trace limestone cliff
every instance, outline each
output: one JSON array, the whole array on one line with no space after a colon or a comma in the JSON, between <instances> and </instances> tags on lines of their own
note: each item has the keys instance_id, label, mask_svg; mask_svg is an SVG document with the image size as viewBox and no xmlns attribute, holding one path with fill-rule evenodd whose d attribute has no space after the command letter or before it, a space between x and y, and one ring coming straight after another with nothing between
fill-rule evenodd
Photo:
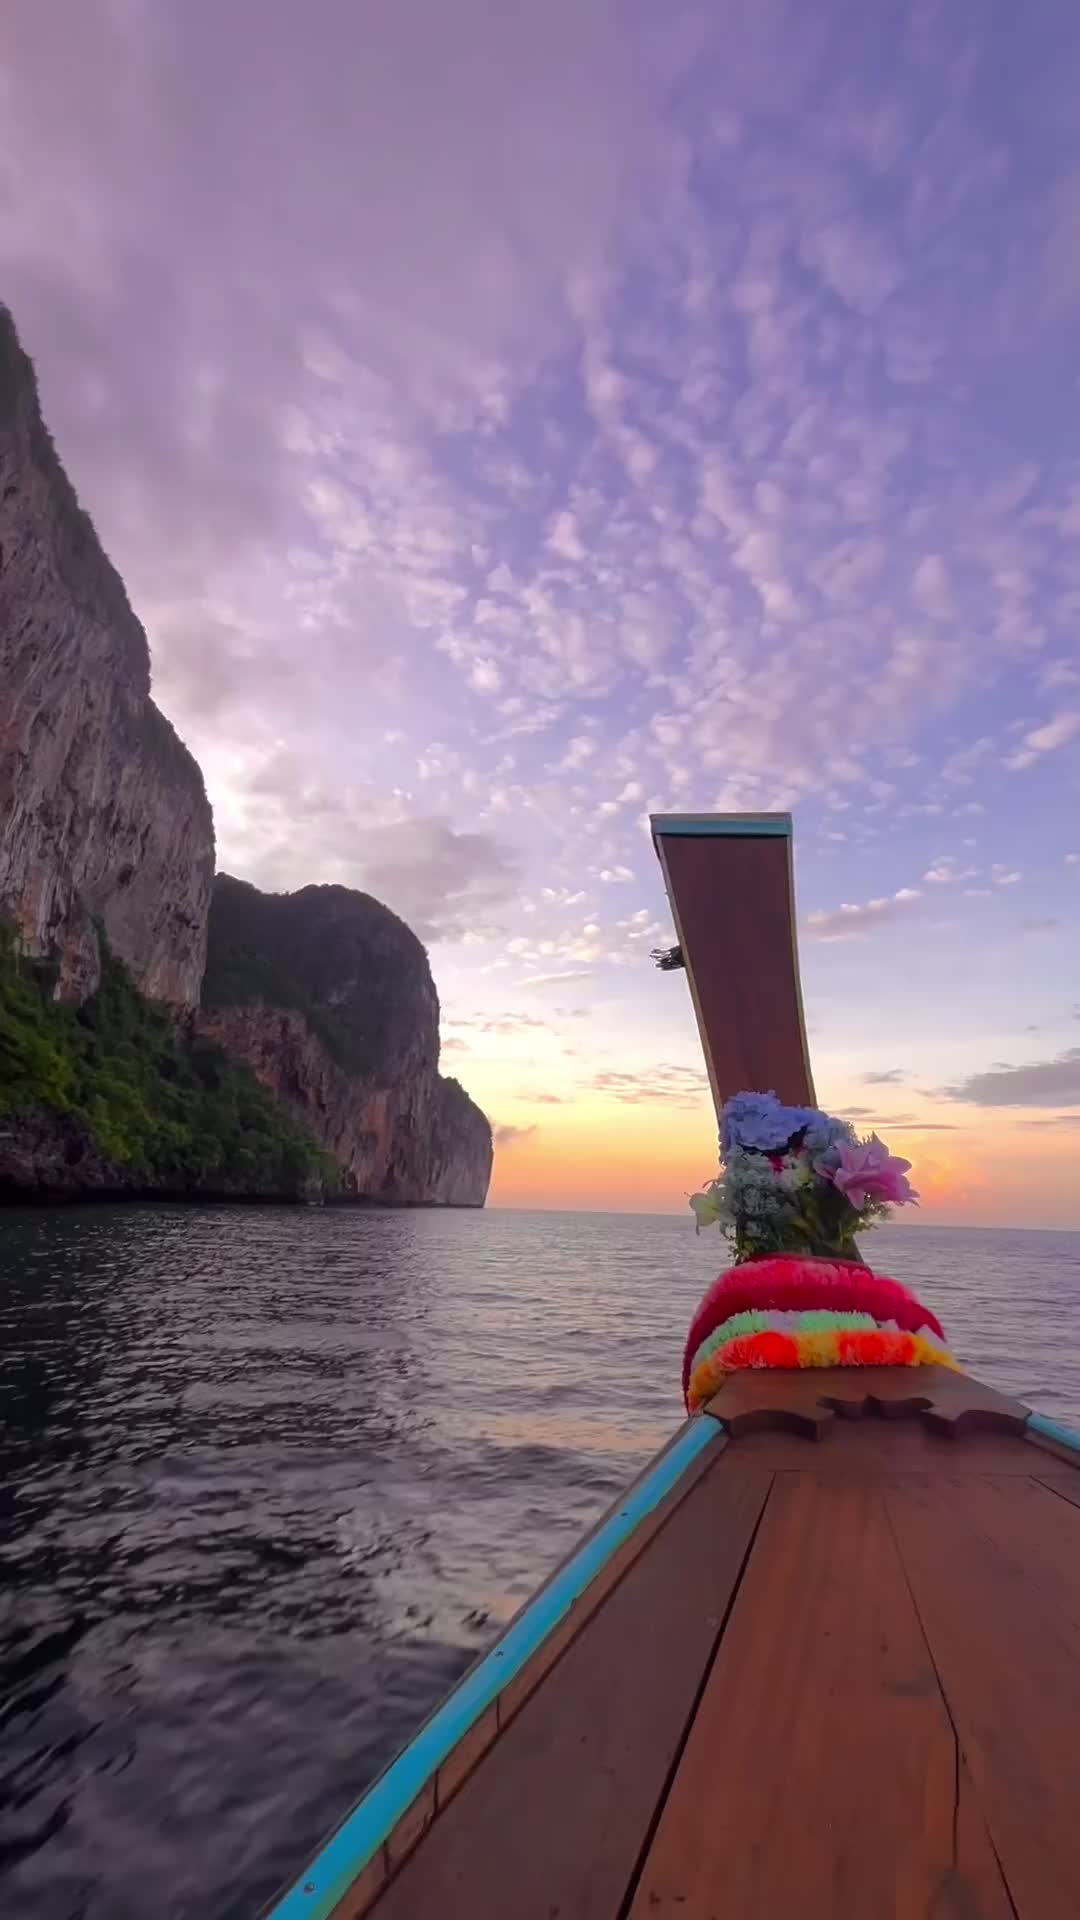
<instances>
[{"instance_id":1,"label":"limestone cliff","mask_svg":"<svg viewBox=\"0 0 1080 1920\"><path fill-rule=\"evenodd\" d=\"M101 968L96 921L141 992L184 1009L195 1005L202 975L214 854L212 818L199 768L150 697L149 653L144 632L65 475L41 417L33 369L19 345L9 314L0 306L0 913L15 923L27 953L58 961L58 995L81 1002L97 986Z\"/></svg>"},{"instance_id":2,"label":"limestone cliff","mask_svg":"<svg viewBox=\"0 0 1080 1920\"><path fill-rule=\"evenodd\" d=\"M310 886L290 895L268 895L224 874L214 882L200 1030L248 1066L334 1158L346 1193L394 1204L484 1205L492 1164L491 1125L457 1082L439 1075L439 1003L424 947L405 924L372 897L337 886Z\"/></svg>"},{"instance_id":3,"label":"limestone cliff","mask_svg":"<svg viewBox=\"0 0 1080 1920\"><path fill-rule=\"evenodd\" d=\"M151 699L147 638L63 471L40 413L33 369L0 305L0 1196L76 1197L87 1192L303 1197L337 1191L398 1204L483 1205L493 1158L490 1125L457 1084L438 1075L439 1006L425 951L408 928L377 901L342 888L310 887L292 896L268 896L214 873L213 821L198 767ZM210 916L211 961L200 1008Z\"/></svg>"}]
</instances>

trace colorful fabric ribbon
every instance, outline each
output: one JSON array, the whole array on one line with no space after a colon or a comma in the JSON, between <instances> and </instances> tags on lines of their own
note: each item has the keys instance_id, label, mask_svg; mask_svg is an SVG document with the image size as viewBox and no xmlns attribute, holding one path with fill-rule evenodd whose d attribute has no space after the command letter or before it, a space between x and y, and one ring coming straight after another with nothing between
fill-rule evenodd
<instances>
[{"instance_id":1,"label":"colorful fabric ribbon","mask_svg":"<svg viewBox=\"0 0 1080 1920\"><path fill-rule=\"evenodd\" d=\"M782 1255L747 1262L722 1273L703 1298L691 1325L684 1356L683 1389L688 1410L693 1413L712 1396L730 1371L750 1367L775 1368L942 1365L956 1369L937 1318L902 1283L852 1262Z\"/></svg>"}]
</instances>

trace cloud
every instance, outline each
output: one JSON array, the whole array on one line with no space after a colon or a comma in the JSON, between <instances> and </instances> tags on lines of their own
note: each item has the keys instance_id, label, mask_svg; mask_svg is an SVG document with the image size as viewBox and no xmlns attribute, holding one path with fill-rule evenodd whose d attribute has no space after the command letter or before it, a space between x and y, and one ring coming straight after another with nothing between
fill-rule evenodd
<instances>
[{"instance_id":1,"label":"cloud","mask_svg":"<svg viewBox=\"0 0 1080 1920\"><path fill-rule=\"evenodd\" d=\"M1006 759L1008 769L1015 771L1026 769L1043 756L1069 743L1080 735L1080 710L1068 710L1057 715L1044 725L1028 732L1024 735L1021 747Z\"/></svg>"},{"instance_id":2,"label":"cloud","mask_svg":"<svg viewBox=\"0 0 1080 1920\"><path fill-rule=\"evenodd\" d=\"M986 1107L1027 1107L1080 1105L1080 1046L1061 1052L1054 1060L1019 1066L998 1065L943 1090L945 1097Z\"/></svg>"},{"instance_id":3,"label":"cloud","mask_svg":"<svg viewBox=\"0 0 1080 1920\"><path fill-rule=\"evenodd\" d=\"M573 772L585 767L598 751L598 744L595 738L587 734L578 734L571 738L559 764L558 770L562 772Z\"/></svg>"},{"instance_id":4,"label":"cloud","mask_svg":"<svg viewBox=\"0 0 1080 1920\"><path fill-rule=\"evenodd\" d=\"M506 1123L496 1125L493 1129L493 1138L496 1149L508 1149L518 1145L535 1135L538 1130L536 1125L520 1126Z\"/></svg>"},{"instance_id":5,"label":"cloud","mask_svg":"<svg viewBox=\"0 0 1080 1920\"><path fill-rule=\"evenodd\" d=\"M807 915L804 924L809 937L824 941L834 941L860 937L902 916L923 897L920 889L902 888L892 895L876 898L862 904L843 903L836 911L818 910Z\"/></svg>"},{"instance_id":6,"label":"cloud","mask_svg":"<svg viewBox=\"0 0 1080 1920\"><path fill-rule=\"evenodd\" d=\"M586 979L592 977L592 969L570 969L524 977L521 983L523 986L533 988L542 987L566 981Z\"/></svg>"},{"instance_id":7,"label":"cloud","mask_svg":"<svg viewBox=\"0 0 1080 1920\"><path fill-rule=\"evenodd\" d=\"M996 851L1017 845L997 775L1005 759L1032 766L1057 821L1072 818L1080 493L1058 414L1071 385L1080 292L1069 235L1080 141L1072 110L1080 51L1051 36L1013 37L1008 90L959 8L867 8L855 35L840 0L626 9L613 0L552 0L548 7L319 4L316 30L285 0L152 6L136 0L9 0L0 10L0 251L4 289L38 363L49 424L149 628L157 692L205 764L225 863L268 887L328 878L380 892L431 940L460 940L450 973L462 1004L481 1007L499 967L537 990L621 965L628 1027L647 1016L631 965L665 908L642 828L648 811L795 809L800 888L831 885L805 934L824 943L915 922L964 888L967 853L937 854L962 814ZM1019 886L1019 871L1001 863L978 890ZM492 1002L487 1049L516 1030ZM606 913L633 886L645 919Z\"/></svg>"},{"instance_id":8,"label":"cloud","mask_svg":"<svg viewBox=\"0 0 1080 1920\"><path fill-rule=\"evenodd\" d=\"M452 17L430 18L422 0L403 0L377 26L360 22L348 5L323 5L317 34L307 34L290 7L274 3L225 11L198 0L164 23L142 8L111 8L93 17L77 1L64 9L69 71L87 82L55 113L55 35L32 0L15 0L5 13L3 52L20 81L5 109L11 152L25 170L27 251L38 267L65 236L61 222L33 230L60 184L67 187L70 267L87 273L91 325L138 280L155 313L179 297L196 356L210 326L229 322L231 302L248 294L235 318L241 324L257 312L274 258L305 274L307 291L319 304L332 292L362 313L369 345L419 368L425 349L435 357L430 373L447 377L447 343L491 357L548 324L563 276L591 267L610 230L626 182L627 136L641 107L630 46L623 44L609 7L554 0L545 24L488 13L481 0L459 0ZM261 334L279 334L290 276L278 270L276 307L263 307ZM105 113L93 96L123 64L133 84ZM107 217L89 234L76 216L96 188ZM513 100L512 124L488 110L495 93ZM108 188L127 187L125 210L108 209ZM182 342L179 324L156 343L169 354ZM221 307L203 301L215 272L220 276ZM144 254L124 257L132 230L141 234ZM563 139L552 142L549 129L562 104ZM399 140L401 125L423 129L424 139ZM212 128L212 156L199 138ZM430 57L415 60L418 37Z\"/></svg>"},{"instance_id":9,"label":"cloud","mask_svg":"<svg viewBox=\"0 0 1080 1920\"><path fill-rule=\"evenodd\" d=\"M708 1078L701 1070L661 1063L654 1067L635 1072L606 1071L596 1074L588 1084L590 1089L627 1104L673 1104L681 1107L696 1108L708 1087Z\"/></svg>"},{"instance_id":10,"label":"cloud","mask_svg":"<svg viewBox=\"0 0 1080 1920\"><path fill-rule=\"evenodd\" d=\"M898 262L891 257L879 231L853 216L828 222L812 234L806 248L808 263L817 268L839 298L859 312L869 314L875 311L893 290L901 273Z\"/></svg>"},{"instance_id":11,"label":"cloud","mask_svg":"<svg viewBox=\"0 0 1080 1920\"><path fill-rule=\"evenodd\" d=\"M504 1037L517 1034L551 1030L548 1021L525 1014L509 1013L497 1016L462 1016L444 1017L443 1026L472 1031L480 1034Z\"/></svg>"},{"instance_id":12,"label":"cloud","mask_svg":"<svg viewBox=\"0 0 1080 1920\"><path fill-rule=\"evenodd\" d=\"M424 940L456 940L469 931L474 919L511 897L517 882L516 867L500 843L488 834L461 832L440 820L403 820L381 830L359 858L365 887L400 913Z\"/></svg>"},{"instance_id":13,"label":"cloud","mask_svg":"<svg viewBox=\"0 0 1080 1920\"><path fill-rule=\"evenodd\" d=\"M482 831L462 832L444 819L411 813L404 796L365 784L340 786L326 781L298 754L283 750L251 760L245 776L234 775L234 807L218 825L222 864L269 890L290 890L310 882L336 882L370 892L402 916L419 936L428 942L460 940L497 907L512 899L519 885L516 861L498 836Z\"/></svg>"},{"instance_id":14,"label":"cloud","mask_svg":"<svg viewBox=\"0 0 1080 1920\"><path fill-rule=\"evenodd\" d=\"M716 773L739 806L816 794L825 763L846 783L875 778L869 761L977 684L993 692L998 654L971 640L997 604L1022 604L1040 564L1049 580L1071 523L1055 495L1035 549L1013 527L1040 474L1029 458L977 486L967 429L912 399L909 372L964 352L956 276L944 273L933 207L1024 235L1032 209L1020 199L1003 218L1000 152L964 92L958 38L932 83L949 142L918 141L897 98L878 99L882 71L907 71L906 30L875 32L865 79L905 190L881 206L878 143L855 126L846 83L852 52L830 8L803 40L779 6L721 25L690 6L656 39L606 0L555 0L543 18L465 0L416 40L423 0L407 0L372 24L330 0L315 35L269 0L251 53L253 7L113 8L94 31L72 3L61 54L31 0L11 0L3 28L13 87L2 134L13 216L5 282L41 359L57 431L151 622L158 680L200 749L222 734L303 726L310 751L345 762L368 709L427 701L456 706L475 774L488 774L467 716L497 703L504 738L567 719L564 771L597 778L568 807L628 806L633 788ZM902 395L881 382L864 316L875 312L908 369ZM618 727L643 686L639 750L617 771ZM699 115L683 78L693 65L723 105ZM845 755L836 755L834 686L848 688ZM963 255L969 283L991 270L981 243ZM131 77L116 111L101 109L118 70ZM731 210L721 246L714 221L718 195ZM626 848L611 847L603 871L618 877ZM738 167L718 129L738 126Z\"/></svg>"},{"instance_id":15,"label":"cloud","mask_svg":"<svg viewBox=\"0 0 1080 1920\"><path fill-rule=\"evenodd\" d=\"M929 867L922 877L924 883L935 887L948 886L979 878L980 869L974 864L960 865L961 856L945 853L935 856ZM963 844L966 849L974 848L978 842L970 836L964 839ZM957 811L966 812L966 806Z\"/></svg>"},{"instance_id":16,"label":"cloud","mask_svg":"<svg viewBox=\"0 0 1080 1920\"><path fill-rule=\"evenodd\" d=\"M642 95L640 68L607 0L491 19L485 0L463 0L431 22L422 0L404 0L372 24L339 0L325 0L314 32L281 0L222 9L198 0L171 14L136 4L94 7L58 0L50 28L33 0L12 0L0 22L0 159L3 290L39 369L47 417L65 460L150 632L157 694L201 758L220 743L281 735L355 777L355 741L419 680L437 702L457 661L471 699L488 706L508 677L502 633L473 632L474 585L507 576L482 560L501 514L478 471L502 463L501 504L536 495L535 464L506 444L509 392L572 340L566 285L604 259L622 213L647 186L656 121ZM442 471L440 449L472 435L477 456ZM229 756L209 778L215 807L231 797Z\"/></svg>"},{"instance_id":17,"label":"cloud","mask_svg":"<svg viewBox=\"0 0 1080 1920\"><path fill-rule=\"evenodd\" d=\"M863 1072L861 1077L864 1084L875 1085L893 1085L902 1083L908 1076L906 1069L897 1067L888 1069Z\"/></svg>"},{"instance_id":18,"label":"cloud","mask_svg":"<svg viewBox=\"0 0 1080 1920\"><path fill-rule=\"evenodd\" d=\"M469 675L470 684L477 692L496 693L502 685L502 674L495 661L487 657L480 656L473 660Z\"/></svg>"},{"instance_id":19,"label":"cloud","mask_svg":"<svg viewBox=\"0 0 1080 1920\"><path fill-rule=\"evenodd\" d=\"M585 558L585 549L581 543L574 516L571 512L564 510L555 515L546 543L549 549L562 559L579 562Z\"/></svg>"},{"instance_id":20,"label":"cloud","mask_svg":"<svg viewBox=\"0 0 1080 1920\"><path fill-rule=\"evenodd\" d=\"M878 1130L901 1129L906 1132L955 1131L960 1130L957 1124L934 1121L924 1121L913 1115L904 1113L887 1115L876 1114L873 1109L851 1106L836 1109L838 1116L851 1120L862 1134Z\"/></svg>"},{"instance_id":21,"label":"cloud","mask_svg":"<svg viewBox=\"0 0 1080 1920\"><path fill-rule=\"evenodd\" d=\"M616 930L624 935L628 941L660 940L670 945L674 937L669 927L651 917L649 909L643 908L624 918L615 922Z\"/></svg>"}]
</instances>

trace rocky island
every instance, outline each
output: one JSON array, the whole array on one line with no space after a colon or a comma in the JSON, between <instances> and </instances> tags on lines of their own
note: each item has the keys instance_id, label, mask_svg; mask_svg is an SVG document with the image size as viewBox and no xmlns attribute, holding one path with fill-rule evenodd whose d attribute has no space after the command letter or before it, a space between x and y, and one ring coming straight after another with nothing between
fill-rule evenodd
<instances>
[{"instance_id":1,"label":"rocky island","mask_svg":"<svg viewBox=\"0 0 1080 1920\"><path fill-rule=\"evenodd\" d=\"M146 1194L265 1198L348 1197L392 1204L483 1205L493 1163L491 1126L457 1082L439 1075L439 1001L424 946L395 914L368 895L332 885L272 896L215 870L213 818L199 767L151 698L147 637L65 474L41 415L35 379L8 312L0 306L0 1198Z\"/></svg>"}]
</instances>

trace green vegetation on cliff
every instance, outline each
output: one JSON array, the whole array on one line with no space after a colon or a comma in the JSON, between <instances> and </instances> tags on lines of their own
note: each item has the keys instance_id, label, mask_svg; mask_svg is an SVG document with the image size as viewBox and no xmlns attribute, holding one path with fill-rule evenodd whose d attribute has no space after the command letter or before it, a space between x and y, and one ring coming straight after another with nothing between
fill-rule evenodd
<instances>
[{"instance_id":1,"label":"green vegetation on cliff","mask_svg":"<svg viewBox=\"0 0 1080 1920\"><path fill-rule=\"evenodd\" d=\"M141 998L121 963L104 949L101 987L83 1006L56 1003L51 997L51 970L20 956L10 929L0 923L0 1116L43 1110L72 1117L84 1126L102 1159L123 1170L130 1186L181 1192L191 1189L241 1194L289 1195L336 1185L335 1165L245 1068L231 1060L219 1047L179 1026L167 1009Z\"/></svg>"},{"instance_id":2,"label":"green vegetation on cliff","mask_svg":"<svg viewBox=\"0 0 1080 1920\"><path fill-rule=\"evenodd\" d=\"M393 912L368 895L339 886L309 886L292 894L268 894L221 872L215 878L209 917L207 962L202 989L202 1005L210 1009L258 1002L299 1012L339 1066L352 1074L379 1076L391 1083L418 1039L435 1062L438 1048L438 1005L423 944Z\"/></svg>"}]
</instances>

